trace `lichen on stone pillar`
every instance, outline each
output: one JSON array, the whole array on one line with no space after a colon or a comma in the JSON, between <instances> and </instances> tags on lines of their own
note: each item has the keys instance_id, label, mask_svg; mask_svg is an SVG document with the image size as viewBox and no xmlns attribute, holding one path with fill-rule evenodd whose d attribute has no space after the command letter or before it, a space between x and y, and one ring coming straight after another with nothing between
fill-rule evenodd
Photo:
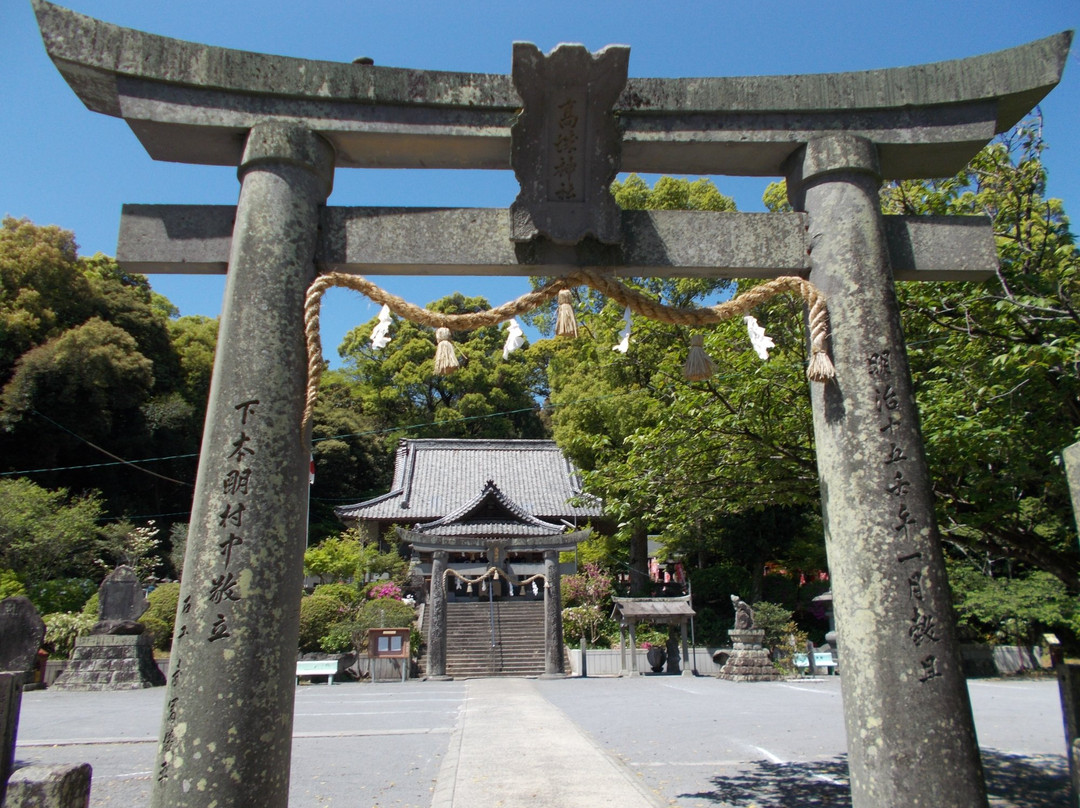
<instances>
[{"instance_id":1,"label":"lichen on stone pillar","mask_svg":"<svg viewBox=\"0 0 1080 808\"><path fill-rule=\"evenodd\" d=\"M853 805L858 808L886 805L928 805L967 808L986 804L985 788L965 681L960 667L954 620L934 510L932 493L878 196L881 181L877 149L871 141L842 132L812 140L789 161L788 182L792 205L810 215L811 281L829 299L830 349L837 378L810 386L825 532L844 681L844 707L848 738Z\"/></svg>"}]
</instances>

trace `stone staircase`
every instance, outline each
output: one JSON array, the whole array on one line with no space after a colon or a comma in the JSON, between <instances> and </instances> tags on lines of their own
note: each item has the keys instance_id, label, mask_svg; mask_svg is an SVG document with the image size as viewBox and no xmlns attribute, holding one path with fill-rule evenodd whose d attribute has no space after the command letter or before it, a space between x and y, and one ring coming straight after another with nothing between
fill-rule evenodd
<instances>
[{"instance_id":1,"label":"stone staircase","mask_svg":"<svg viewBox=\"0 0 1080 808\"><path fill-rule=\"evenodd\" d=\"M544 673L544 603L540 601L506 599L490 604L486 602L464 603L447 603L447 635L446 674L455 678L510 676L538 676ZM430 607L425 612L424 637L430 637ZM492 621L494 625L495 646L492 646Z\"/></svg>"}]
</instances>

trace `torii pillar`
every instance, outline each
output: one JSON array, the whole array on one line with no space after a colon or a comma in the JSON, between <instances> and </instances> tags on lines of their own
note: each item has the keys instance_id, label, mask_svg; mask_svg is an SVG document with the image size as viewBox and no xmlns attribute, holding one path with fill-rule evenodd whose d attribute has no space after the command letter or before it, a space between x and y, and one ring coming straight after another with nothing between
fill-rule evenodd
<instances>
[{"instance_id":1,"label":"torii pillar","mask_svg":"<svg viewBox=\"0 0 1080 808\"><path fill-rule=\"evenodd\" d=\"M926 806L968 808L986 804L985 785L966 684L960 665L951 600L935 517L931 486L903 336L878 193L881 181L876 145L869 140L842 133L814 139L793 156L787 177L792 204L810 215L811 281L828 297L835 381L810 385L827 549L844 677L843 701L848 740L853 806Z\"/></svg>"},{"instance_id":2,"label":"torii pillar","mask_svg":"<svg viewBox=\"0 0 1080 808\"><path fill-rule=\"evenodd\" d=\"M321 137L294 123L262 123L250 129L239 171L242 184L190 525L151 806L162 808L254 805L287 808L300 599L302 593L309 469L308 443L300 430L305 401L302 384L307 365L302 323L303 297L313 277L319 210L330 192L334 151Z\"/></svg>"}]
</instances>

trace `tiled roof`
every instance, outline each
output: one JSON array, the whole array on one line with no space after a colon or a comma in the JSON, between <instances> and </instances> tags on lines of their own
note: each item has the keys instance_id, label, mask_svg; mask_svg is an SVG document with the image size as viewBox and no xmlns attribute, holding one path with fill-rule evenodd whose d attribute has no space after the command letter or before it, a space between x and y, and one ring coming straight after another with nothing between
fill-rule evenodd
<instances>
[{"instance_id":1,"label":"tiled roof","mask_svg":"<svg viewBox=\"0 0 1080 808\"><path fill-rule=\"evenodd\" d=\"M474 501L489 480L494 482L503 495L528 515L548 522L577 524L601 516L600 501L581 492L578 474L553 441L506 440L416 439L400 441L396 460L393 486L390 492L370 500L336 509L337 516L345 520L376 520L415 524L433 521L454 513ZM572 498L578 498L582 504L570 505Z\"/></svg>"},{"instance_id":2,"label":"tiled roof","mask_svg":"<svg viewBox=\"0 0 1080 808\"><path fill-rule=\"evenodd\" d=\"M549 536L563 533L563 525L539 520L505 495L493 481L489 480L473 499L462 507L440 519L420 525L414 529L416 533L449 536L490 537L527 536Z\"/></svg>"}]
</instances>

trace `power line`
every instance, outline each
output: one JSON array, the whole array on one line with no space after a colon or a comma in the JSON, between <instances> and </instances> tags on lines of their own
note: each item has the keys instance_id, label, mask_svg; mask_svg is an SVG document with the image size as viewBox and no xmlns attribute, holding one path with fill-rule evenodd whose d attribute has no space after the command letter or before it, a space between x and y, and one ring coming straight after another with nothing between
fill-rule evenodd
<instances>
[{"instance_id":1,"label":"power line","mask_svg":"<svg viewBox=\"0 0 1080 808\"><path fill-rule=\"evenodd\" d=\"M112 458L122 464L127 465L143 473L171 482L189 487L193 487L192 483L175 479L147 469L141 468L134 462L125 459L97 445L45 415L32 408L33 413L103 454Z\"/></svg>"},{"instance_id":2,"label":"power line","mask_svg":"<svg viewBox=\"0 0 1080 808\"><path fill-rule=\"evenodd\" d=\"M670 386L665 390L648 390L640 388L601 395L579 398L572 401L555 404L550 402L546 404L460 418L444 422L429 422L381 428L312 439L312 444L330 440L352 438L399 432L408 432L440 427L446 425L502 417L545 409L561 409L591 402L607 400L643 393L658 395L671 390ZM0 472L0 477L85 469L123 465L131 466L137 470L174 483L192 487L192 483L175 479L138 467L139 464L199 457L199 452L133 460L124 459L93 443L34 409L36 414L100 452L114 458L114 462L28 469ZM740 373L717 374L713 378L719 381L742 377Z\"/></svg>"},{"instance_id":3,"label":"power line","mask_svg":"<svg viewBox=\"0 0 1080 808\"><path fill-rule=\"evenodd\" d=\"M129 465L179 459L198 457L198 453L183 454L126 461L119 461L58 467L51 467L4 472L0 472L0 477L4 476L61 471L86 469L124 465Z\"/></svg>"}]
</instances>

